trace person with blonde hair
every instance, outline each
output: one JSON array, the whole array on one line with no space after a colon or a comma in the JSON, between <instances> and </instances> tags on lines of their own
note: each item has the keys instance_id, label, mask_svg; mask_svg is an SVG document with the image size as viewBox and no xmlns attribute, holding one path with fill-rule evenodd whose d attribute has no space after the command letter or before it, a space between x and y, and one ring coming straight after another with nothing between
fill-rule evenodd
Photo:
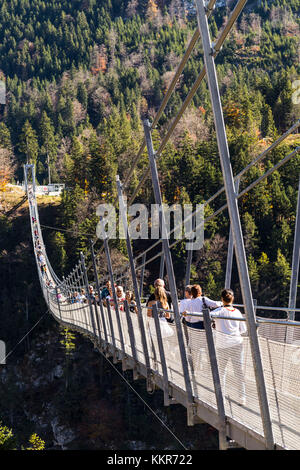
<instances>
[{"instance_id":1,"label":"person with blonde hair","mask_svg":"<svg viewBox=\"0 0 300 470\"><path fill-rule=\"evenodd\" d=\"M158 286L159 287L163 289L166 295L168 304L169 305L169 309L172 309L172 302L171 293L165 289L165 283L163 279L156 279L154 283L155 291ZM149 303L155 301L155 292L154 290L154 294L153 292L148 299L147 304L148 307L149 305ZM174 321L173 316L174 315L170 313L170 315L167 319L167 321L172 323Z\"/></svg>"},{"instance_id":2,"label":"person with blonde hair","mask_svg":"<svg viewBox=\"0 0 300 470\"><path fill-rule=\"evenodd\" d=\"M125 298L128 303L129 311L132 312L137 313L137 309L136 302L135 303L133 292L131 290L127 290L125 294Z\"/></svg>"},{"instance_id":3,"label":"person with blonde hair","mask_svg":"<svg viewBox=\"0 0 300 470\"><path fill-rule=\"evenodd\" d=\"M166 310L170 310L170 307L165 289L160 285L155 288L154 295L154 299L148 301L148 307L147 315L152 318L152 311L151 307L157 302L158 309L164 309L162 310L158 310L159 316L168 320L171 316L170 313L165 311Z\"/></svg>"}]
</instances>

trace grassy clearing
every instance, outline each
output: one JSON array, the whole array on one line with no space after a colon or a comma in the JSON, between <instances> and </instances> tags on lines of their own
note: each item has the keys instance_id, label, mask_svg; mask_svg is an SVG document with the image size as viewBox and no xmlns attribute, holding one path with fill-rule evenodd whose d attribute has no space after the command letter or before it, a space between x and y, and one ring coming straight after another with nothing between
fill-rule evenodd
<instances>
[{"instance_id":1,"label":"grassy clearing","mask_svg":"<svg viewBox=\"0 0 300 470\"><path fill-rule=\"evenodd\" d=\"M14 186L8 185L5 191L0 191L0 214L5 215L5 213L11 210L15 206L21 202L24 197L25 193L21 188ZM53 205L51 206L59 205L61 201L61 196L53 196L37 195L37 202L39 206L46 206ZM24 209L28 207L27 199L18 209L16 214L17 216L19 212L23 212Z\"/></svg>"}]
</instances>

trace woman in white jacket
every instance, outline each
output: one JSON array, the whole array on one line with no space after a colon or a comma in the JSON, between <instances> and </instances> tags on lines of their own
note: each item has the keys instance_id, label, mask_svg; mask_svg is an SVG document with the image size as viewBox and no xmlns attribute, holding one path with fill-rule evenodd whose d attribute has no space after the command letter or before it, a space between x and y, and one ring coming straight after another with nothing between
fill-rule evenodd
<instances>
[{"instance_id":1,"label":"woman in white jacket","mask_svg":"<svg viewBox=\"0 0 300 470\"><path fill-rule=\"evenodd\" d=\"M244 405L246 403L245 382L243 367L244 358L243 343L243 339L242 334L246 333L247 330L245 321L235 320L232 318L244 318L239 310L233 307L234 295L233 291L230 289L224 289L221 294L223 306L213 311L216 335L216 345L220 377L222 381L222 387L224 396L225 396L226 376L226 367L230 359L231 360L235 376L238 382L240 403ZM225 317L227 318L218 318L215 316Z\"/></svg>"},{"instance_id":2,"label":"woman in white jacket","mask_svg":"<svg viewBox=\"0 0 300 470\"><path fill-rule=\"evenodd\" d=\"M190 302L186 306L186 310L181 314L185 317L186 325L190 327L195 329L204 330L204 323L202 318L196 317L188 314L191 313L202 313L203 309L206 308L216 309L216 308L221 306L222 302L218 301L214 301L202 295L202 289L200 285L193 285L191 288L191 294L192 296Z\"/></svg>"}]
</instances>

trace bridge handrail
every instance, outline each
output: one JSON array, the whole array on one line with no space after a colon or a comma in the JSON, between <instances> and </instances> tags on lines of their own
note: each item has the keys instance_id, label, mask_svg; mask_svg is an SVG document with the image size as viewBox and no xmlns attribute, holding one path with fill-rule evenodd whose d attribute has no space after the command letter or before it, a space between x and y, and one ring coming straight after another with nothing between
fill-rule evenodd
<instances>
[{"instance_id":1,"label":"bridge handrail","mask_svg":"<svg viewBox=\"0 0 300 470\"><path fill-rule=\"evenodd\" d=\"M277 319L257 317L256 320L257 324L262 323L266 323L277 324L287 326L291 326L300 327L300 322L296 321L287 320L281 319ZM229 318L228 316L224 316L213 314L213 310L211 313L210 311L210 316L213 320L215 318L218 319L224 319L228 320ZM203 318L203 313L199 312L192 312L188 311L187 314L189 316ZM246 321L246 317L238 317L230 316L230 320L245 321ZM157 310L169 313L174 313L173 310L170 310L157 307ZM153 310L153 307L143 307L148 309Z\"/></svg>"}]
</instances>

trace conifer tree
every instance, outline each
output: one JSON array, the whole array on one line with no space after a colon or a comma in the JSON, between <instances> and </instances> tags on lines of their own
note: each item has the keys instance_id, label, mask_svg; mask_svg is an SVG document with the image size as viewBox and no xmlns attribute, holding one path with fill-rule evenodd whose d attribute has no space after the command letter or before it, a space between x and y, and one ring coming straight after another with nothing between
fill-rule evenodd
<instances>
[{"instance_id":1,"label":"conifer tree","mask_svg":"<svg viewBox=\"0 0 300 470\"><path fill-rule=\"evenodd\" d=\"M38 142L37 135L35 131L32 127L29 121L27 120L24 125L20 137L19 146L19 150L23 156L23 160L27 163L36 163L38 155Z\"/></svg>"},{"instance_id":2,"label":"conifer tree","mask_svg":"<svg viewBox=\"0 0 300 470\"><path fill-rule=\"evenodd\" d=\"M57 155L57 144L54 132L54 127L52 123L50 118L48 117L46 112L44 111L42 114L40 127L41 135L41 142L42 146L41 149L41 153L46 156L46 158L48 169L48 183L51 184L51 174L50 167L54 162Z\"/></svg>"},{"instance_id":3,"label":"conifer tree","mask_svg":"<svg viewBox=\"0 0 300 470\"><path fill-rule=\"evenodd\" d=\"M0 147L4 148L8 150L11 150L12 148L11 136L10 132L8 128L5 124L4 122L0 122Z\"/></svg>"},{"instance_id":4,"label":"conifer tree","mask_svg":"<svg viewBox=\"0 0 300 470\"><path fill-rule=\"evenodd\" d=\"M277 135L277 130L275 124L271 107L266 103L263 107L262 112L261 130L262 132L263 137L267 136L273 138L271 139L275 139Z\"/></svg>"}]
</instances>

